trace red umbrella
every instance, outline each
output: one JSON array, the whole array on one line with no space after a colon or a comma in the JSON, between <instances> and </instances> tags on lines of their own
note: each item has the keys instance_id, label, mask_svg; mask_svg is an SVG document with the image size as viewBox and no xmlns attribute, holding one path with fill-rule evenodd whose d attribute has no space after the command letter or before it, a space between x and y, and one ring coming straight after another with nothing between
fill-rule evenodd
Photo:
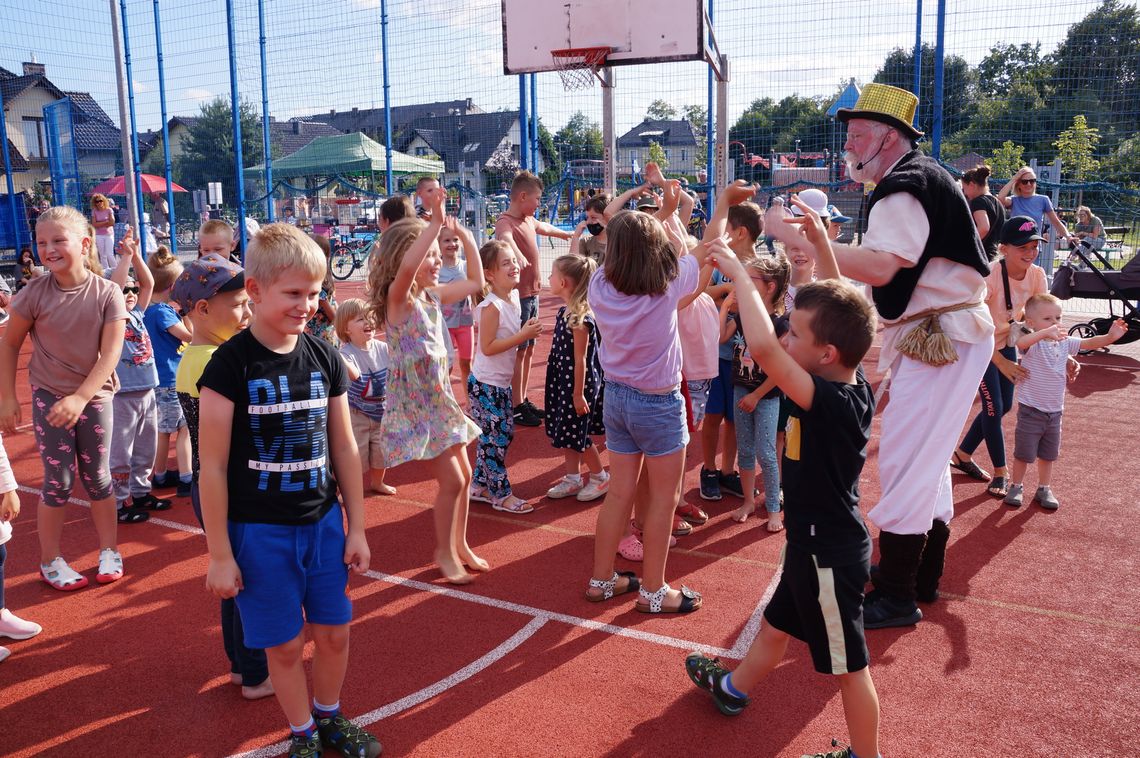
<instances>
[{"instance_id":1,"label":"red umbrella","mask_svg":"<svg viewBox=\"0 0 1140 758\"><path fill-rule=\"evenodd\" d=\"M102 182L94 187L89 194L118 195L126 195L125 178L121 175ZM145 194L165 192L168 186L164 177L152 175L143 173L141 177L142 190ZM187 190L175 183L171 183L174 192L187 192Z\"/></svg>"}]
</instances>

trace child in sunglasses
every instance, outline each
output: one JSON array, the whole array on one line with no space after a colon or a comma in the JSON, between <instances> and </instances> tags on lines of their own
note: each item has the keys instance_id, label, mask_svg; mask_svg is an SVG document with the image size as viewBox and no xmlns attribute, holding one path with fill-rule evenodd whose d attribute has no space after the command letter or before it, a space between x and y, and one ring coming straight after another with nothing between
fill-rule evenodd
<instances>
[{"instance_id":1,"label":"child in sunglasses","mask_svg":"<svg viewBox=\"0 0 1140 758\"><path fill-rule=\"evenodd\" d=\"M150 511L161 511L171 508L171 501L157 498L151 492L151 476L157 447L158 419L155 389L159 383L152 343L144 321L144 314L153 294L154 280L132 235L128 234L116 249L119 260L109 279L122 289L128 313L122 351L115 370L121 384L113 398L113 421L110 445L110 468L119 523L136 523L148 520Z\"/></svg>"}]
</instances>

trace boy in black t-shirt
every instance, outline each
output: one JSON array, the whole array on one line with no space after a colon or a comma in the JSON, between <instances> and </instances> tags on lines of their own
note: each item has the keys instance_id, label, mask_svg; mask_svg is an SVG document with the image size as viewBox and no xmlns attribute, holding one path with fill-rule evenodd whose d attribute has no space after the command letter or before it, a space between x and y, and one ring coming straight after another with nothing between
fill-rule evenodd
<instances>
[{"instance_id":1,"label":"boy in black t-shirt","mask_svg":"<svg viewBox=\"0 0 1140 758\"><path fill-rule=\"evenodd\" d=\"M370 554L364 534L362 472L350 424L347 371L335 348L303 332L317 308L327 263L318 246L299 229L281 222L263 227L248 246L245 287L256 308L251 326L219 346L200 377L200 498L210 557L207 585L218 597L236 597L248 647L265 648L274 691L292 729L291 756L319 756L323 747L331 747L352 758L373 758L381 753L380 742L341 715L339 698L347 663L351 606L347 593L348 568L360 574L368 569ZM305 621L314 642L314 696L310 710L303 663ZM336 497L339 485L344 511Z\"/></svg>"},{"instance_id":2,"label":"boy in black t-shirt","mask_svg":"<svg viewBox=\"0 0 1140 758\"><path fill-rule=\"evenodd\" d=\"M875 311L860 293L841 280L819 215L797 199L791 200L806 214L798 221L816 252L819 280L798 289L788 333L780 344L757 289L732 251L718 242L711 255L717 266L736 282L736 296L745 334L754 357L795 405L788 425L783 469L787 542L780 581L764 612L765 623L739 667L731 673L716 660L695 652L686 659L686 669L695 684L710 691L718 708L727 715L738 715L749 702L747 693L781 662L791 636L807 642L817 672L838 676L852 747L818 756L878 758L879 705L871 677L862 621L863 588L868 579L871 542L858 507L858 481L864 463L874 407L873 393L859 366L875 334Z\"/></svg>"}]
</instances>

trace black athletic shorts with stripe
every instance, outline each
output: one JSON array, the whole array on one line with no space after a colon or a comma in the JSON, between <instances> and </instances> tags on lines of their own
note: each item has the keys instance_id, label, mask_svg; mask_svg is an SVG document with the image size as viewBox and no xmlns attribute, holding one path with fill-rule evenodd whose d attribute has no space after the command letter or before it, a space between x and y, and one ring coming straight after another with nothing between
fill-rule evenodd
<instances>
[{"instance_id":1,"label":"black athletic shorts with stripe","mask_svg":"<svg viewBox=\"0 0 1140 758\"><path fill-rule=\"evenodd\" d=\"M774 627L808 644L815 668L819 673L837 675L858 671L869 665L869 655L865 641L862 610L864 589L869 577L869 563L865 562L829 568L820 568L814 555L789 545L784 551L782 576L764 612L764 619Z\"/></svg>"}]
</instances>

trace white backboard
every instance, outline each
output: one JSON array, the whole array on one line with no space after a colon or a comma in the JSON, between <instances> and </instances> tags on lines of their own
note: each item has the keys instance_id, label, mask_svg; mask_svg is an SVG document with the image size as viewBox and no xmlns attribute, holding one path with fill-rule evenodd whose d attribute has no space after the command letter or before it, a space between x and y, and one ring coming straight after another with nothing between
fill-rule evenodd
<instances>
[{"instance_id":1,"label":"white backboard","mask_svg":"<svg viewBox=\"0 0 1140 758\"><path fill-rule=\"evenodd\" d=\"M509 75L556 70L551 51L558 49L605 46L612 49L606 65L630 65L655 62L705 60L707 31L704 0L658 0L654 3L630 0L502 0L504 73Z\"/></svg>"}]
</instances>

